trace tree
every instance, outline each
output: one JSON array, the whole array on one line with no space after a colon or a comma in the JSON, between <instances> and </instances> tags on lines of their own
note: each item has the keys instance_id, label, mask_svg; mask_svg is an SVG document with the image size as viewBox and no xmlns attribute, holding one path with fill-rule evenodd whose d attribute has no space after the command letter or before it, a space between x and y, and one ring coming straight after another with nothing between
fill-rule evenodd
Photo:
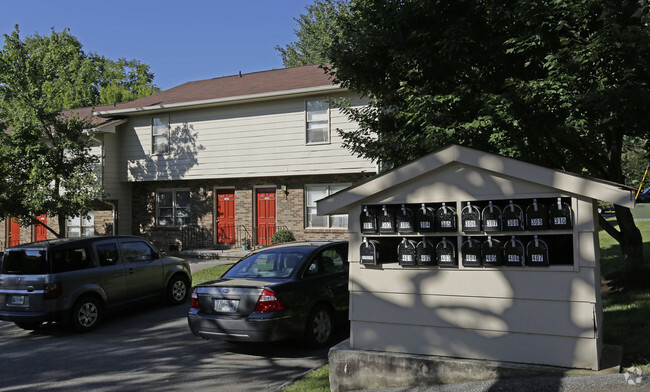
<instances>
[{"instance_id":1,"label":"tree","mask_svg":"<svg viewBox=\"0 0 650 392\"><path fill-rule=\"evenodd\" d=\"M98 157L90 153L91 136L87 131L90 127L86 119L78 118L62 110L79 107L93 106L101 102L104 94L109 103L119 99L133 99L156 88L151 83L153 79L146 66L134 61L119 60L115 62L93 54L86 54L78 40L66 30L58 33L53 30L49 36L29 36L22 40L17 25L15 31L4 37L4 45L0 54L0 178L3 185L0 189L0 214L3 218L18 217L22 225L41 224L57 236L63 236L66 217L87 213L102 194L96 174ZM40 214L58 216L59 230L38 220Z\"/></svg>"},{"instance_id":2,"label":"tree","mask_svg":"<svg viewBox=\"0 0 650 392\"><path fill-rule=\"evenodd\" d=\"M324 63L327 59L324 53L326 48L330 45L337 30L335 26L336 19L335 16L345 14L347 9L347 2L344 0L316 0L313 4L306 7L307 12L294 19L299 25L298 29L294 30L298 40L283 47L279 46L274 47L281 55L284 67L291 67Z\"/></svg>"},{"instance_id":3,"label":"tree","mask_svg":"<svg viewBox=\"0 0 650 392\"><path fill-rule=\"evenodd\" d=\"M359 131L343 133L344 144L355 154L381 163L385 170L451 143L456 143L513 157L549 167L587 174L620 183L625 183L621 160L625 138L649 138L650 106L650 18L646 2L593 0L532 2L522 0L509 2L487 1L418 0L393 1L381 0L351 0L348 14L338 15L336 25L339 30L325 54L331 65L328 70L342 85L369 98L370 104L363 108L343 107L348 115L360 124ZM604 228L620 242L624 260L628 266L640 266L642 262L642 239L628 208L615 207L620 231L603 221Z\"/></svg>"}]
</instances>

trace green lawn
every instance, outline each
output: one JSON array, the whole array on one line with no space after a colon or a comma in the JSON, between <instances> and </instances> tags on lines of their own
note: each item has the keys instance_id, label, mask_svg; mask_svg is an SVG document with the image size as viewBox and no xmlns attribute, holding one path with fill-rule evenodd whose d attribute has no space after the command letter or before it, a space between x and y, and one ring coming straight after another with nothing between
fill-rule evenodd
<instances>
[{"instance_id":1,"label":"green lawn","mask_svg":"<svg viewBox=\"0 0 650 392\"><path fill-rule=\"evenodd\" d=\"M219 265L199 271L192 273L192 284L196 285L212 280L216 279L220 277L229 269L232 264L228 264L226 265Z\"/></svg>"}]
</instances>

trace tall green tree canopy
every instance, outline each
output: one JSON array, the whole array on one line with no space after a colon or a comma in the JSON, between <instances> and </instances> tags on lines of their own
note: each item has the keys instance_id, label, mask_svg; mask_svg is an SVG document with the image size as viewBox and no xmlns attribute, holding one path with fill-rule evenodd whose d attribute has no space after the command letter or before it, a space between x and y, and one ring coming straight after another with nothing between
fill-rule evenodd
<instances>
[{"instance_id":1,"label":"tall green tree canopy","mask_svg":"<svg viewBox=\"0 0 650 392\"><path fill-rule=\"evenodd\" d=\"M337 30L335 25L336 21L336 16L345 14L347 9L347 2L344 0L316 0L314 3L306 7L306 13L300 15L299 18L293 18L298 24L298 28L294 30L298 40L283 47L279 45L275 49L280 53L285 67L291 67L316 64L327 62L325 52L329 45L332 43Z\"/></svg>"},{"instance_id":2,"label":"tall green tree canopy","mask_svg":"<svg viewBox=\"0 0 650 392\"><path fill-rule=\"evenodd\" d=\"M355 153L390 168L451 143L456 143L506 155L545 166L587 174L621 183L625 182L621 161L625 138L650 139L650 105L650 16L647 2L595 0L508 1L402 0L351 0L348 12L337 16L337 33L325 54L331 64L329 70L342 85L369 98L369 106L362 108L346 108L348 115L360 123L359 131L343 133L345 145ZM641 237L628 209L617 208L620 232L608 226L608 231L621 242L625 261L641 262Z\"/></svg>"},{"instance_id":3,"label":"tall green tree canopy","mask_svg":"<svg viewBox=\"0 0 650 392\"><path fill-rule=\"evenodd\" d=\"M43 224L36 217L42 214L58 217L58 229L52 225L45 226L55 235L62 236L66 217L86 213L101 195L97 174L98 157L90 153L91 139L87 119L76 118L63 110L133 99L148 95L157 90L148 67L134 60L113 61L91 53L85 53L79 41L66 29L58 33L53 30L49 36L32 35L21 39L17 25L15 31L4 35L4 45L0 53L0 193L0 217L18 217L22 224Z\"/></svg>"}]
</instances>

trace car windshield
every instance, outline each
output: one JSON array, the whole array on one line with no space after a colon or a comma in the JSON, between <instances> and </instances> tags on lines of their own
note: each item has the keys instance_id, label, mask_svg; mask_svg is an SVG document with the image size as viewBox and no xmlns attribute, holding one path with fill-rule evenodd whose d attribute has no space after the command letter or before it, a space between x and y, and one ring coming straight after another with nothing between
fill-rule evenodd
<instances>
[{"instance_id":1,"label":"car windshield","mask_svg":"<svg viewBox=\"0 0 650 392\"><path fill-rule=\"evenodd\" d=\"M19 249L21 250L10 250L5 253L2 262L2 269L1 273L7 275L40 275L50 273L49 263L46 257L46 252L42 250Z\"/></svg>"},{"instance_id":2,"label":"car windshield","mask_svg":"<svg viewBox=\"0 0 650 392\"><path fill-rule=\"evenodd\" d=\"M309 247L292 247L288 248L269 249L265 251L251 255L238 263L229 270L223 277L228 278L284 278L288 277L303 264L308 255L312 252L313 248Z\"/></svg>"}]
</instances>

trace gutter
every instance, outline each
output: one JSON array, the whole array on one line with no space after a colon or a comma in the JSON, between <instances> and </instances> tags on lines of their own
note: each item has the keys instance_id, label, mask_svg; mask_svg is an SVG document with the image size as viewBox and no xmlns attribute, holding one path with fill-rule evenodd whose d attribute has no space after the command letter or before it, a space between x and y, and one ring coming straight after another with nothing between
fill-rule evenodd
<instances>
[{"instance_id":1,"label":"gutter","mask_svg":"<svg viewBox=\"0 0 650 392\"><path fill-rule=\"evenodd\" d=\"M307 94L341 90L340 84L332 85L279 91L253 94L239 96L220 98L165 104L164 103L150 106L139 107L122 109L108 110L93 112L93 115L104 117L119 115L124 115L175 109L181 109L193 107L214 106L222 104L236 103L242 101L251 101L269 99L280 96L304 95Z\"/></svg>"}]
</instances>

